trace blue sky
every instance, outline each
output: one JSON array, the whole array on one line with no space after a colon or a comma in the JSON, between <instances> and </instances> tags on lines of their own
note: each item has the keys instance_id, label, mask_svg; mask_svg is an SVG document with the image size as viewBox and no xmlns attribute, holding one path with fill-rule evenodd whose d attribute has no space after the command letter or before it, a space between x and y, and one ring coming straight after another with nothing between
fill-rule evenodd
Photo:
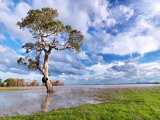
<instances>
[{"instance_id":1,"label":"blue sky","mask_svg":"<svg viewBox=\"0 0 160 120\"><path fill-rule=\"evenodd\" d=\"M24 50L20 47L27 42L33 42L34 40L31 35L27 30L21 31L16 24L19 21L26 16L27 11L31 9L40 9L44 7L51 7L58 10L59 14L58 18L66 25L70 25L75 29L80 30L84 36L84 44L80 53L78 54L68 51L53 51L50 58L49 68L52 73L51 80L58 80L62 81L66 84L98 84L125 83L148 82L160 82L160 21L160 0L85 0L0 0L0 73L0 77L4 80L9 77L18 78L24 78L27 82L36 79L41 81L42 75L37 71L29 71L26 67L17 65L17 59L22 56Z\"/></svg>"}]
</instances>

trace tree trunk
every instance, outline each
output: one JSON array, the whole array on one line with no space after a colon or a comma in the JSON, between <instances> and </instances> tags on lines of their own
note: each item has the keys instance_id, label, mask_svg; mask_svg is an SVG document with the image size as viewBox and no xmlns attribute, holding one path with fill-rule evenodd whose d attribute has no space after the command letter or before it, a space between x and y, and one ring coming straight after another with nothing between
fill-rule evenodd
<instances>
[{"instance_id":1,"label":"tree trunk","mask_svg":"<svg viewBox=\"0 0 160 120\"><path fill-rule=\"evenodd\" d=\"M43 67L44 71L44 75L45 85L47 89L47 93L51 93L54 92L53 86L51 82L48 77L48 69L49 55L47 54L45 54Z\"/></svg>"}]
</instances>

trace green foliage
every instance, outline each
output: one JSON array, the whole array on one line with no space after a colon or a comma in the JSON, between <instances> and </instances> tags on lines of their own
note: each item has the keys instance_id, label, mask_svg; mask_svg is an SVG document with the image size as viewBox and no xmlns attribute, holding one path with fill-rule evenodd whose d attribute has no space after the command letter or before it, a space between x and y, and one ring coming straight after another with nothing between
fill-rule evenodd
<instances>
[{"instance_id":1,"label":"green foliage","mask_svg":"<svg viewBox=\"0 0 160 120\"><path fill-rule=\"evenodd\" d=\"M17 61L18 64L21 65L25 65L23 66L28 65L28 69L37 69L37 65L35 60L27 57L23 58L24 57L20 57Z\"/></svg>"},{"instance_id":2,"label":"green foliage","mask_svg":"<svg viewBox=\"0 0 160 120\"><path fill-rule=\"evenodd\" d=\"M1 78L0 79L0 87L5 87L5 85Z\"/></svg>"},{"instance_id":3,"label":"green foliage","mask_svg":"<svg viewBox=\"0 0 160 120\"><path fill-rule=\"evenodd\" d=\"M74 30L72 30L69 34L69 38L68 43L71 47L68 49L74 49L78 52L80 52L80 49L82 45L83 36L80 31Z\"/></svg>"},{"instance_id":4,"label":"green foliage","mask_svg":"<svg viewBox=\"0 0 160 120\"><path fill-rule=\"evenodd\" d=\"M64 49L75 50L76 52L80 52L80 49L82 45L84 36L82 35L80 31L72 29L72 27L68 25L64 26L62 22L56 18L59 16L57 10L53 10L52 8L42 8L41 10L39 9L33 9L28 12L26 17L22 19L22 21L17 23L17 24L20 28L21 29L25 29L29 30L33 37L35 42L23 44L22 48L26 50L25 51L24 57L20 57L17 61L18 64L23 65L27 65L29 69L34 69L39 70L43 73L43 69L40 65L41 61L41 55L44 51L46 58L51 54L52 49L59 50L66 50ZM46 59L44 59L43 64L44 64ZM35 57L33 57L33 52L34 54ZM36 53L36 57L35 55Z\"/></svg>"},{"instance_id":5,"label":"green foliage","mask_svg":"<svg viewBox=\"0 0 160 120\"><path fill-rule=\"evenodd\" d=\"M40 11L39 9L33 10L29 10L29 13L28 11L27 15L23 20L22 18L22 22L18 22L17 25L19 25L21 29L28 28L32 34L34 38L40 38L43 33L47 33L51 34L54 33L58 33L62 31L63 31L64 27L64 26L61 21L60 21L54 18L58 17L58 13L57 10L53 10L52 8L42 8Z\"/></svg>"},{"instance_id":6,"label":"green foliage","mask_svg":"<svg viewBox=\"0 0 160 120\"><path fill-rule=\"evenodd\" d=\"M4 82L1 82L0 85L0 87L5 87L5 86Z\"/></svg>"},{"instance_id":7,"label":"green foliage","mask_svg":"<svg viewBox=\"0 0 160 120\"><path fill-rule=\"evenodd\" d=\"M36 69L37 67L36 62L32 59L28 59L29 65L28 64L28 69Z\"/></svg>"},{"instance_id":8,"label":"green foliage","mask_svg":"<svg viewBox=\"0 0 160 120\"><path fill-rule=\"evenodd\" d=\"M35 48L36 44L32 43L27 43L23 45L22 48L26 49L26 53L28 53L34 50L35 50Z\"/></svg>"},{"instance_id":9,"label":"green foliage","mask_svg":"<svg viewBox=\"0 0 160 120\"><path fill-rule=\"evenodd\" d=\"M25 82L25 80L23 79L18 79L10 78L6 79L3 83L0 78L0 87L16 87L29 86L40 86L40 84L37 80L33 80L33 81L29 83L30 82ZM5 83L7 84L4 84Z\"/></svg>"},{"instance_id":10,"label":"green foliage","mask_svg":"<svg viewBox=\"0 0 160 120\"><path fill-rule=\"evenodd\" d=\"M8 118L6 119L20 120L24 120L22 119L29 120L57 120L159 120L160 118L160 113L159 115L160 107L160 100L159 102L160 96L160 88L150 88L144 89L146 88L137 89L133 88L135 89L124 89L120 92L112 92L105 95L104 95L108 102L99 104L88 104L77 107L69 108L71 109L66 109L52 110L51 112L34 114L35 115L27 115L14 117Z\"/></svg>"},{"instance_id":11,"label":"green foliage","mask_svg":"<svg viewBox=\"0 0 160 120\"><path fill-rule=\"evenodd\" d=\"M20 57L17 61L18 64L23 65L27 65L26 59L22 57Z\"/></svg>"},{"instance_id":12,"label":"green foliage","mask_svg":"<svg viewBox=\"0 0 160 120\"><path fill-rule=\"evenodd\" d=\"M16 86L16 82L14 78L9 78L4 81L5 83L6 81L6 86L9 87L11 86L14 87Z\"/></svg>"}]
</instances>

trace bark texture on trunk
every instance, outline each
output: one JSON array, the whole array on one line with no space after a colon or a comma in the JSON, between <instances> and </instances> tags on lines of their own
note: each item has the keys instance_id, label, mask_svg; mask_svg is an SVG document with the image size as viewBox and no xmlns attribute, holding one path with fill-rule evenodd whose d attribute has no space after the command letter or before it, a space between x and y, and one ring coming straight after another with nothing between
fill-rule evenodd
<instances>
[{"instance_id":1,"label":"bark texture on trunk","mask_svg":"<svg viewBox=\"0 0 160 120\"><path fill-rule=\"evenodd\" d=\"M47 80L47 83L46 81L45 85L47 89L47 93L51 93L55 91L54 90L51 82L49 81L51 80Z\"/></svg>"},{"instance_id":2,"label":"bark texture on trunk","mask_svg":"<svg viewBox=\"0 0 160 120\"><path fill-rule=\"evenodd\" d=\"M49 58L49 54L45 54L43 68L44 72L43 73L44 76L42 80L45 84L45 85L47 89L47 93L51 93L54 92L53 86L51 82L48 77L48 68ZM44 79L45 80L43 80L43 79Z\"/></svg>"}]
</instances>

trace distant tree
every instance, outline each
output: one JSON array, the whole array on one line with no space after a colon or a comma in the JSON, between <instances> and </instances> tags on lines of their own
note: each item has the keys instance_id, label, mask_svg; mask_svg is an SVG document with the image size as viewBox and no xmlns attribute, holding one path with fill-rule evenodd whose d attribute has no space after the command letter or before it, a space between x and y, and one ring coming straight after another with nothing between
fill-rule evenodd
<instances>
[{"instance_id":1,"label":"distant tree","mask_svg":"<svg viewBox=\"0 0 160 120\"><path fill-rule=\"evenodd\" d=\"M17 23L17 24L20 28L21 29L25 29L29 30L35 40L35 41L28 43L25 44L21 47L26 50L25 53L24 57L20 57L17 61L18 64L23 65L27 65L29 69L33 69L38 70L42 73L44 77L42 78L43 84L44 82L47 89L47 92L54 92L53 87L48 77L48 69L49 57L53 49L57 50L57 51L66 49L73 50L79 52L82 45L83 40L83 36L80 31L76 30L73 30L71 26L67 25L65 27L61 21L57 19L58 15L58 14L57 10L53 10L52 8L42 8L40 11L39 9L33 10L29 10L26 17L22 19L22 21ZM42 59L44 61L41 63Z\"/></svg>"},{"instance_id":2,"label":"distant tree","mask_svg":"<svg viewBox=\"0 0 160 120\"><path fill-rule=\"evenodd\" d=\"M25 86L30 86L29 82L27 82L26 81Z\"/></svg>"},{"instance_id":3,"label":"distant tree","mask_svg":"<svg viewBox=\"0 0 160 120\"><path fill-rule=\"evenodd\" d=\"M9 78L4 81L5 82L7 87L13 86L14 88L16 86L16 82L14 78Z\"/></svg>"},{"instance_id":4,"label":"distant tree","mask_svg":"<svg viewBox=\"0 0 160 120\"><path fill-rule=\"evenodd\" d=\"M3 87L5 87L5 85L3 81L0 86Z\"/></svg>"},{"instance_id":5,"label":"distant tree","mask_svg":"<svg viewBox=\"0 0 160 120\"><path fill-rule=\"evenodd\" d=\"M0 87L5 87L5 85L1 78L0 79Z\"/></svg>"},{"instance_id":6,"label":"distant tree","mask_svg":"<svg viewBox=\"0 0 160 120\"><path fill-rule=\"evenodd\" d=\"M15 79L17 87L18 86L25 86L25 80L23 79Z\"/></svg>"},{"instance_id":7,"label":"distant tree","mask_svg":"<svg viewBox=\"0 0 160 120\"><path fill-rule=\"evenodd\" d=\"M63 81L61 84L61 82L57 80L58 81L52 82L53 87L54 86L63 86L64 85Z\"/></svg>"},{"instance_id":8,"label":"distant tree","mask_svg":"<svg viewBox=\"0 0 160 120\"><path fill-rule=\"evenodd\" d=\"M35 80L30 84L33 86L40 86L40 83L36 80Z\"/></svg>"}]
</instances>

